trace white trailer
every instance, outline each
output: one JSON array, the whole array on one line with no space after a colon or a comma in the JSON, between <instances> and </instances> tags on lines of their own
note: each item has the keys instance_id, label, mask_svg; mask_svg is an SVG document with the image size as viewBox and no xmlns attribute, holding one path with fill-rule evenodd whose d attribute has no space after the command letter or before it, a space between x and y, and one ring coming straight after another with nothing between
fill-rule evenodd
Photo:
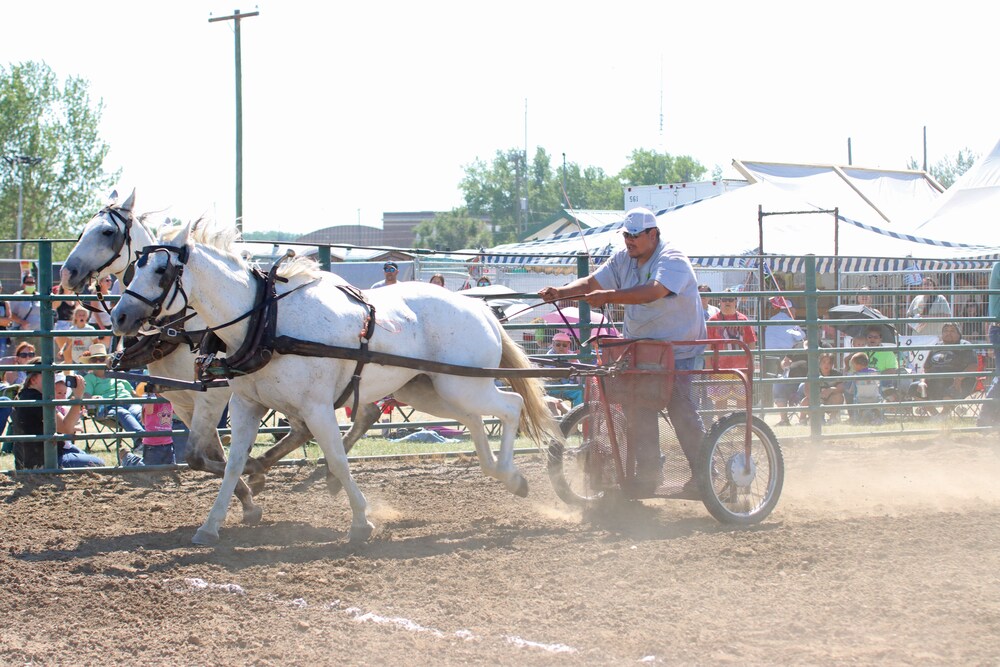
<instances>
[{"instance_id":1,"label":"white trailer","mask_svg":"<svg viewBox=\"0 0 1000 667\"><path fill-rule=\"evenodd\" d=\"M708 181L658 185L636 186L628 186L624 188L624 210L628 210L637 207L645 207L657 213L688 203L723 193L747 185L747 181L738 179L720 179Z\"/></svg>"}]
</instances>

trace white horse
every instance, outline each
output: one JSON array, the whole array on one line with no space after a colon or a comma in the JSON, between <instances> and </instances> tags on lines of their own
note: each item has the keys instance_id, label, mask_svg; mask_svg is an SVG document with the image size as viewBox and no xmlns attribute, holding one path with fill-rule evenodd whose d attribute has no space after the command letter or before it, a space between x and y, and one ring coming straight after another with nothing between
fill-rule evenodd
<instances>
[{"instance_id":1,"label":"white horse","mask_svg":"<svg viewBox=\"0 0 1000 667\"><path fill-rule=\"evenodd\" d=\"M123 202L117 204L117 193L113 192L107 205L87 223L61 271L61 281L63 288L79 293L94 280L113 273L121 282L140 249L155 242L155 238L142 217L134 214L135 190ZM192 469L209 472L221 477L225 469L225 453L216 428L233 391L227 388L213 388L206 392L179 390L166 392L175 413L190 430L185 460ZM235 490L243 508L243 521L250 524L259 521L262 515L260 507L253 502L252 496L264 488L264 473L284 456L300 446L312 436L307 432L289 433L259 459L250 458L245 472L251 473L249 486L240 480ZM147 363L151 375L193 382L195 354L188 345L182 344L167 355ZM375 405L365 405L359 409L346 440L347 450L379 419L380 411ZM190 330L201 330L207 325L197 315L183 325Z\"/></svg>"},{"instance_id":2,"label":"white horse","mask_svg":"<svg viewBox=\"0 0 1000 667\"><path fill-rule=\"evenodd\" d=\"M260 417L271 407L285 414L291 424L313 432L331 471L346 491L354 515L349 535L352 541L368 540L374 528L367 518L367 501L351 476L332 402L347 388L355 368L355 360L275 354L269 364L252 373L235 377L229 382L234 391L230 406L232 437L229 459L218 497L193 541L202 544L215 543L236 483L258 429ZM185 300L212 327L220 327L215 332L230 350L238 349L248 333L247 319L231 322L252 311L257 287L246 262L234 251L235 230L207 231L197 223L183 227L171 241L144 249L133 280L111 314L116 334L134 333L158 308L166 315L182 310ZM472 435L483 472L502 481L513 494L527 495L527 482L513 463L513 448L519 422L527 435L539 441L548 436L558 437L557 429L543 402L540 382L532 379L512 378L513 392L499 390L492 377L469 377L373 363L364 366L358 388L360 402L369 403L391 393L421 410L463 422ZM530 368L529 359L505 332L484 304L426 284L410 282L365 293L375 309L376 327L369 350L483 369L493 367ZM311 261L296 260L281 273L289 282L278 285L277 335L356 351L370 310L347 294ZM491 452L482 417L493 414L503 423L499 460Z\"/></svg>"}]
</instances>

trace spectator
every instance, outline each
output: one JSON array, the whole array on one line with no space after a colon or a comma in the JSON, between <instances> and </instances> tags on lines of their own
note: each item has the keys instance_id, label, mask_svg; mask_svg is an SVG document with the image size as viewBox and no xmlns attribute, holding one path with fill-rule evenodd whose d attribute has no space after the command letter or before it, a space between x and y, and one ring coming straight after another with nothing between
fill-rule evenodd
<instances>
[{"instance_id":1,"label":"spectator","mask_svg":"<svg viewBox=\"0 0 1000 667\"><path fill-rule=\"evenodd\" d=\"M12 430L15 435L38 436L45 434L42 405L35 404L15 408L12 423ZM44 441L14 443L13 447L15 466L17 470L44 468ZM57 443L57 466L62 467L86 467L103 466L104 462L97 457L84 453L73 445L63 441ZM81 410L80 404L72 406L56 406L56 432L67 434L75 433ZM18 400L35 402L43 400L41 371L34 370L27 373L27 378L17 397ZM57 372L55 376L56 390L55 397L60 400L66 399L67 393L67 376ZM76 376L69 376L74 378L74 398L79 398L82 394L82 384ZM41 358L35 357L30 364L36 365L41 363Z\"/></svg>"},{"instance_id":2,"label":"spectator","mask_svg":"<svg viewBox=\"0 0 1000 667\"><path fill-rule=\"evenodd\" d=\"M898 358L894 350L883 349L882 325L870 325L866 331L866 345L870 348L880 348L876 350L869 350L867 354L868 358L868 366L875 374L899 374ZM882 396L886 400L896 401L899 397L896 382L890 379L885 379L880 381Z\"/></svg>"},{"instance_id":3,"label":"spectator","mask_svg":"<svg viewBox=\"0 0 1000 667\"><path fill-rule=\"evenodd\" d=\"M30 363L32 359L36 358L37 354L35 346L31 342L23 341L16 346L14 356L4 358L0 361L4 364L10 364L25 365ZM28 376L26 370L10 370L5 372L4 377L4 382L8 385L23 385Z\"/></svg>"},{"instance_id":4,"label":"spectator","mask_svg":"<svg viewBox=\"0 0 1000 667\"><path fill-rule=\"evenodd\" d=\"M787 323L794 319L795 311L793 303L782 295L769 298L769 303L772 313L768 320L775 323L764 327L764 350L788 350L801 347L806 336L798 325ZM798 383L776 383L773 388L773 398L776 406L784 408L794 404L794 395L798 387ZM800 355L783 352L780 364L782 374L786 375L792 363L799 359ZM778 425L790 425L787 411L782 411Z\"/></svg>"},{"instance_id":5,"label":"spectator","mask_svg":"<svg viewBox=\"0 0 1000 667\"><path fill-rule=\"evenodd\" d=\"M6 332L11 326L14 323L10 315L10 309L8 301L0 300L0 357L6 356L10 340L7 336ZM2 293L2 284L0 284L0 293Z\"/></svg>"},{"instance_id":6,"label":"spectator","mask_svg":"<svg viewBox=\"0 0 1000 667\"><path fill-rule=\"evenodd\" d=\"M570 401L574 407L583 402L583 390L578 385L578 381L568 378L549 379L549 385L575 385L567 389L549 387L548 391L550 395ZM552 336L551 346L545 354L554 355L568 355L573 354L571 337L565 332L559 331Z\"/></svg>"},{"instance_id":7,"label":"spectator","mask_svg":"<svg viewBox=\"0 0 1000 667\"><path fill-rule=\"evenodd\" d=\"M728 289L720 299L721 310L707 320L708 339L740 341L753 349L757 341L757 337L753 327L748 324L749 318L737 309L737 296ZM745 389L740 381L731 374L723 374L719 380L708 385L708 395L715 409L722 410L726 409L730 400L735 402L737 409L745 409L746 403ZM720 347L721 352L731 351L735 354L720 356L718 365L720 369L748 369L745 354L741 347L735 346Z\"/></svg>"},{"instance_id":8,"label":"spectator","mask_svg":"<svg viewBox=\"0 0 1000 667\"><path fill-rule=\"evenodd\" d=\"M110 330L112 326L110 313L105 310L104 303L110 309L113 305L106 301L102 302L89 302L91 306L87 309L92 313L91 318L96 329L101 330ZM114 276L108 275L99 280L97 284L98 293L103 296L111 295L114 282ZM102 344L109 349L111 345L111 335L106 335L93 338L93 342Z\"/></svg>"},{"instance_id":9,"label":"spectator","mask_svg":"<svg viewBox=\"0 0 1000 667\"><path fill-rule=\"evenodd\" d=\"M850 374L853 379L846 384L845 393L849 396L851 404L865 404L878 403L883 400L878 381L873 379L863 379L868 375L879 374L876 370L869 367L869 356L863 352L858 352L851 356L850 362L852 370ZM870 406L862 408L856 408L851 413L851 420L863 424L880 424L884 422L881 410Z\"/></svg>"},{"instance_id":10,"label":"spectator","mask_svg":"<svg viewBox=\"0 0 1000 667\"><path fill-rule=\"evenodd\" d=\"M834 355L830 353L822 353L819 358L819 373L821 377L819 381L821 405L843 405L845 401L843 375L834 368ZM797 401L801 407L807 407L809 403L809 384L804 382L798 386L796 394ZM805 424L808 420L808 414L805 410L799 413L799 421ZM840 410L831 410L826 412L830 416L835 415Z\"/></svg>"},{"instance_id":11,"label":"spectator","mask_svg":"<svg viewBox=\"0 0 1000 667\"><path fill-rule=\"evenodd\" d=\"M477 281L476 287L480 287L487 286L491 285L491 282L489 278L485 276L481 276Z\"/></svg>"},{"instance_id":12,"label":"spectator","mask_svg":"<svg viewBox=\"0 0 1000 667\"><path fill-rule=\"evenodd\" d=\"M906 314L907 318L935 319L939 321L928 321L910 322L909 325L914 332L923 335L941 336L941 330L946 319L951 319L953 314L947 298L943 295L937 293L937 283L932 277L925 277L922 282L924 293L916 295L909 305Z\"/></svg>"},{"instance_id":13,"label":"spectator","mask_svg":"<svg viewBox=\"0 0 1000 667\"><path fill-rule=\"evenodd\" d=\"M555 354L572 354L571 338L567 333L559 331L555 333L552 338L551 345L545 353L550 355Z\"/></svg>"},{"instance_id":14,"label":"spectator","mask_svg":"<svg viewBox=\"0 0 1000 667\"><path fill-rule=\"evenodd\" d=\"M990 320L989 339L994 357L994 377L988 390L986 396L987 401L983 403L980 416L977 423L980 427L995 427L1000 425L1000 262L995 262L992 267L988 288L992 292L988 298L988 316Z\"/></svg>"},{"instance_id":15,"label":"spectator","mask_svg":"<svg viewBox=\"0 0 1000 667\"><path fill-rule=\"evenodd\" d=\"M445 288L445 280L442 274L438 273L431 276L429 280L430 283L438 285Z\"/></svg>"},{"instance_id":16,"label":"spectator","mask_svg":"<svg viewBox=\"0 0 1000 667\"><path fill-rule=\"evenodd\" d=\"M379 288L396 284L398 280L398 266L396 262L392 261L386 261L383 266L384 279L376 282L371 287L371 289Z\"/></svg>"},{"instance_id":17,"label":"spectator","mask_svg":"<svg viewBox=\"0 0 1000 667\"><path fill-rule=\"evenodd\" d=\"M142 403L143 428L147 431L168 431L164 434L153 436L148 435L142 437L142 459L144 465L168 465L176 463L172 436L169 432L172 428L173 411L170 403L165 402L159 403ZM143 391L137 392L147 397L158 397L149 384L143 384Z\"/></svg>"},{"instance_id":18,"label":"spectator","mask_svg":"<svg viewBox=\"0 0 1000 667\"><path fill-rule=\"evenodd\" d=\"M85 397L122 400L128 400L134 397L134 391L126 381L106 377L105 370L102 368L89 371L85 377ZM143 431L141 423L142 409L138 403L102 405L97 408L97 418L113 418L123 430L133 432ZM81 363L104 363L109 356L105 346L100 343L93 343L87 353L81 355ZM135 436L134 441L135 448L141 447L141 439Z\"/></svg>"},{"instance_id":19,"label":"spectator","mask_svg":"<svg viewBox=\"0 0 1000 667\"><path fill-rule=\"evenodd\" d=\"M856 299L858 305L866 306L879 315L882 315L881 311L874 306L873 303L872 295L868 293L870 288L866 285L860 287Z\"/></svg>"},{"instance_id":20,"label":"spectator","mask_svg":"<svg viewBox=\"0 0 1000 667\"><path fill-rule=\"evenodd\" d=\"M924 372L929 374L936 373L951 373L973 371L977 370L978 358L972 347L965 350L931 350L924 365ZM973 391L976 381L975 377L938 378L928 377L921 382L926 388L926 396L932 400L953 400L965 398ZM935 345L971 345L970 341L963 339L959 323L947 322L942 326L942 335ZM942 406L940 416L945 417L951 412L952 406ZM937 413L937 409L933 407L923 409L933 415Z\"/></svg>"},{"instance_id":21,"label":"spectator","mask_svg":"<svg viewBox=\"0 0 1000 667\"><path fill-rule=\"evenodd\" d=\"M703 295L700 298L706 321L710 319L714 315L720 312L720 308L711 304L708 297ZM699 284L698 289L699 293L706 293L712 291L710 287L706 284Z\"/></svg>"},{"instance_id":22,"label":"spectator","mask_svg":"<svg viewBox=\"0 0 1000 667\"><path fill-rule=\"evenodd\" d=\"M69 329L72 325L72 316L77 302L69 300L52 300L51 306L55 312L55 322L53 327L53 331L63 331ZM62 359L62 350L66 343L66 338L57 335L54 339L55 360ZM63 292L62 288L58 280L53 286L51 291L53 296L62 296Z\"/></svg>"},{"instance_id":23,"label":"spectator","mask_svg":"<svg viewBox=\"0 0 1000 667\"><path fill-rule=\"evenodd\" d=\"M39 301L31 300L9 302L10 319L17 328L25 331L30 330L37 331L40 327L40 314L41 306ZM22 278L22 289L14 293L15 296L26 295L36 295L37 287L35 276L26 273ZM33 348L37 349L40 340L35 336L17 336L19 340L29 342Z\"/></svg>"},{"instance_id":24,"label":"spectator","mask_svg":"<svg viewBox=\"0 0 1000 667\"><path fill-rule=\"evenodd\" d=\"M84 306L77 306L74 311L68 335L63 338L66 342L62 350L62 358L65 363L82 363L81 358L89 349L91 344L95 341L95 337L84 333L96 331L89 323L90 313Z\"/></svg>"}]
</instances>

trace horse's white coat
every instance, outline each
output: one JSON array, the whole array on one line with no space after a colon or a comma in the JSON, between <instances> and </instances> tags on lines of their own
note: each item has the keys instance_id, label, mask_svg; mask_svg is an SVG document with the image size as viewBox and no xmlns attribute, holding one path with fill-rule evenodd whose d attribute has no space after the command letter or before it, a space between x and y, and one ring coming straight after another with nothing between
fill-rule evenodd
<instances>
[{"instance_id":1,"label":"horse's white coat","mask_svg":"<svg viewBox=\"0 0 1000 667\"><path fill-rule=\"evenodd\" d=\"M345 488L353 513L351 540L366 540L374 529L367 519L367 502L351 476L332 404L349 383L355 365L353 361L278 354L263 370L231 380L234 391L230 412L233 436L220 494L196 538L209 543L216 539L239 475L257 433L260 418L269 407L285 414L291 423L301 422L314 434L332 472ZM376 319L394 332L379 326L370 343L371 350L481 368L498 367L508 338L485 305L428 284L409 282L366 292L376 311ZM513 446L524 401L520 394L498 390L492 377L470 378L426 372L429 383L411 383L412 393L436 403L437 414L458 420L467 426L474 440L483 471L503 482L511 492L526 493L526 481L513 464ZM289 282L278 285L279 294L295 290L280 301L277 334L335 346L357 348L368 310L347 296L326 273L293 270L284 272ZM255 288L245 264L223 240L222 249L194 241L187 226L168 244L179 249L187 244L189 257L179 281L192 306L211 327L228 322L251 310ZM361 375L360 402L372 402L394 392L407 401L407 383L422 373L414 369L368 364ZM176 253L154 252L137 272L128 291L169 304L177 283L162 290L159 284L168 263L178 263ZM111 314L116 333L131 333L150 315L151 307L126 293ZM483 415L495 415L503 425L499 461L491 453L482 419ZM248 331L246 320L216 332L230 350L238 349ZM539 394L531 396L528 416L537 423L546 414ZM213 240L201 229L194 234L200 242ZM171 308L180 309L182 299L177 298Z\"/></svg>"}]
</instances>

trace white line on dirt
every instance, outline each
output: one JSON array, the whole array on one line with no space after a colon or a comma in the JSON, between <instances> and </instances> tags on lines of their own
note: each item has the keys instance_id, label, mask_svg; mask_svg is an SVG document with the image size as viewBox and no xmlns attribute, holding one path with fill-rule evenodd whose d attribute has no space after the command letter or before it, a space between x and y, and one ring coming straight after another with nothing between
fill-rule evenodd
<instances>
[{"instance_id":1,"label":"white line on dirt","mask_svg":"<svg viewBox=\"0 0 1000 667\"><path fill-rule=\"evenodd\" d=\"M405 631L426 634L438 638L455 637L466 641L481 640L482 638L463 628L450 634L435 628L423 626L409 619L401 617L385 617L371 612L367 612L355 606L347 606L338 599L323 606L332 611L342 611L358 623L372 623L391 626ZM512 645L519 647L540 650L552 653L576 653L578 649L562 644L548 644L524 639L516 636L502 635L503 640ZM234 583L222 584L211 583L199 578L184 578L183 582L188 588L198 591L216 591L242 595L246 595L246 591L240 586ZM283 603L301 609L309 606L304 598L297 598ZM269 599L282 603L277 596L267 595ZM168 579L164 583L172 581Z\"/></svg>"}]
</instances>

